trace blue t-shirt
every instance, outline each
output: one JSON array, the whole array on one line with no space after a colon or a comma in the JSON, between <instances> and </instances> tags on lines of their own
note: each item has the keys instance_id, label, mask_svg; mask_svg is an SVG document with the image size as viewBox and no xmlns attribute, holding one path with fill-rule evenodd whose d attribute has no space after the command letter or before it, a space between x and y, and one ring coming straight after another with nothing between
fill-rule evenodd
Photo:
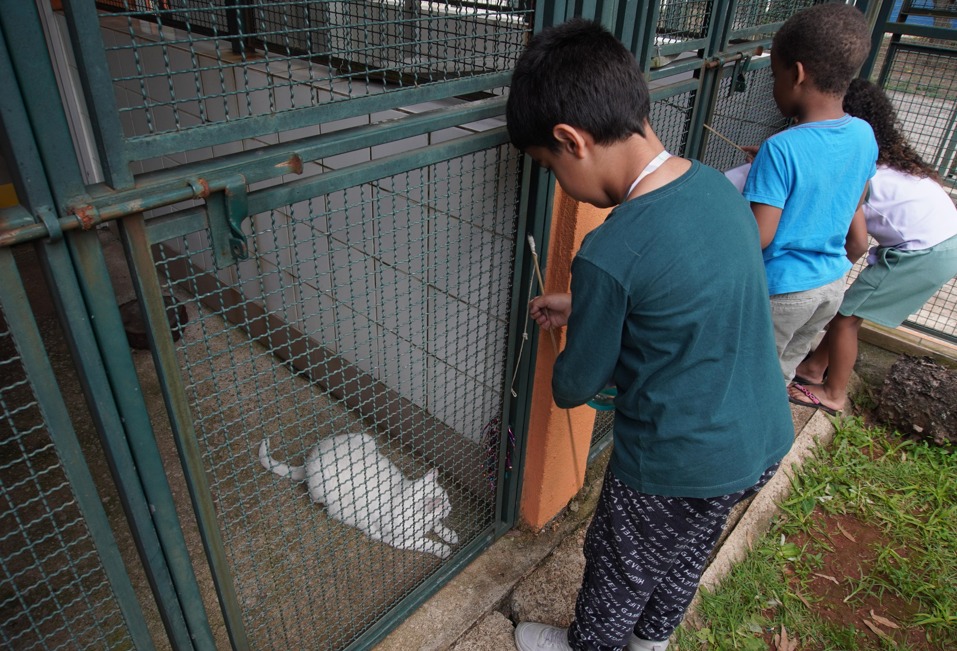
<instances>
[{"instance_id":1,"label":"blue t-shirt","mask_svg":"<svg viewBox=\"0 0 957 651\"><path fill-rule=\"evenodd\" d=\"M742 194L750 201L781 208L782 212L776 235L763 252L769 295L803 291L823 286L838 279L851 268L844 249L847 231L867 181L876 172L877 146L870 124L860 119L846 115L838 119L796 125L767 139L758 150Z\"/></svg>"}]
</instances>

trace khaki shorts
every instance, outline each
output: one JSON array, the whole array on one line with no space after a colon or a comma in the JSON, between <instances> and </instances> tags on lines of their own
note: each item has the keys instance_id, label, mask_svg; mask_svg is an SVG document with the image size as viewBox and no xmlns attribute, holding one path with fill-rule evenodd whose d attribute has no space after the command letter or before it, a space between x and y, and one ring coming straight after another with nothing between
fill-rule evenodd
<instances>
[{"instance_id":1,"label":"khaki shorts","mask_svg":"<svg viewBox=\"0 0 957 651\"><path fill-rule=\"evenodd\" d=\"M793 378L795 370L810 350L812 342L836 314L841 305L847 280L842 277L826 285L805 291L773 295L770 297L772 318L778 355L785 382L790 382Z\"/></svg>"}]
</instances>

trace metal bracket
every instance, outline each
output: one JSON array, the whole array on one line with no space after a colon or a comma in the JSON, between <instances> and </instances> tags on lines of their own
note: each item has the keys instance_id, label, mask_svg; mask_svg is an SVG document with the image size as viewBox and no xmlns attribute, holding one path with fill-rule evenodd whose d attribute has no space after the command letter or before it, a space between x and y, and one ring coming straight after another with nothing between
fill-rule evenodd
<instances>
[{"instance_id":1,"label":"metal bracket","mask_svg":"<svg viewBox=\"0 0 957 651\"><path fill-rule=\"evenodd\" d=\"M55 242L61 240L63 236L63 232L56 212L51 208L47 206L42 206L36 210L36 216L45 227L47 231L50 241Z\"/></svg>"},{"instance_id":2,"label":"metal bracket","mask_svg":"<svg viewBox=\"0 0 957 651\"><path fill-rule=\"evenodd\" d=\"M747 80L745 76L749 69L752 57L752 54L746 54L736 61L732 73L732 82L729 86L728 98L736 92L744 92L747 88Z\"/></svg>"},{"instance_id":3,"label":"metal bracket","mask_svg":"<svg viewBox=\"0 0 957 651\"><path fill-rule=\"evenodd\" d=\"M242 224L248 217L248 200L246 180L242 175L236 175L217 183L207 182L201 179L195 183L206 186L206 191L197 194L205 198L214 259L217 267L222 268L235 264L240 260L248 258L248 251L245 234L242 229Z\"/></svg>"}]
</instances>

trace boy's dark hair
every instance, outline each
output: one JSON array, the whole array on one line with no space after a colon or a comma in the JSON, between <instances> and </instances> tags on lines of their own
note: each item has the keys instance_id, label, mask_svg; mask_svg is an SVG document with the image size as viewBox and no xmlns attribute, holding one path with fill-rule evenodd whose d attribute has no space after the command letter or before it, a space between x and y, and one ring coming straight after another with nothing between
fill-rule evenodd
<instances>
[{"instance_id":1,"label":"boy's dark hair","mask_svg":"<svg viewBox=\"0 0 957 651\"><path fill-rule=\"evenodd\" d=\"M633 55L609 32L598 23L578 18L547 29L532 38L526 50L518 60L512 78L506 112L508 129L513 145L523 150L530 146L544 146L555 152L559 145L551 133L555 125L565 123L588 132L598 144L608 144L624 140L634 134L644 135L644 124L650 112L649 92L640 68Z\"/></svg>"},{"instance_id":2,"label":"boy's dark hair","mask_svg":"<svg viewBox=\"0 0 957 651\"><path fill-rule=\"evenodd\" d=\"M869 123L873 129L879 150L877 162L896 170L916 176L939 180L938 174L935 169L925 162L909 144L899 129L896 112L890 100L880 87L866 80L860 78L852 80L843 101L844 111Z\"/></svg>"},{"instance_id":3,"label":"boy's dark hair","mask_svg":"<svg viewBox=\"0 0 957 651\"><path fill-rule=\"evenodd\" d=\"M844 4L821 4L802 10L787 20L773 38L772 50L787 67L800 61L815 87L825 94L843 95L851 81L856 75L870 51L870 30L862 13L853 6Z\"/></svg>"}]
</instances>

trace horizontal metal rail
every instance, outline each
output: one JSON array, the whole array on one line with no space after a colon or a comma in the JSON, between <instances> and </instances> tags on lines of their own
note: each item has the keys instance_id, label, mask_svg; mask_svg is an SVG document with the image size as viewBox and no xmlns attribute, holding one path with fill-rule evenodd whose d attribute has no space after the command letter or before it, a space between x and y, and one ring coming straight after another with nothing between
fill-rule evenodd
<instances>
[{"instance_id":1,"label":"horizontal metal rail","mask_svg":"<svg viewBox=\"0 0 957 651\"><path fill-rule=\"evenodd\" d=\"M419 87L339 101L316 106L266 115L244 118L236 123L226 122L205 125L201 128L132 138L125 141L126 152L131 160L142 160L180 151L230 142L240 138L251 138L299 128L308 124L319 124L431 101L436 101L507 86L511 77L511 72L485 75Z\"/></svg>"},{"instance_id":2,"label":"horizontal metal rail","mask_svg":"<svg viewBox=\"0 0 957 651\"><path fill-rule=\"evenodd\" d=\"M496 97L449 108L438 109L402 118L311 137L258 150L239 153L211 160L180 166L174 170L162 171L139 177L135 188L114 192L106 186L90 187L90 195L69 206L67 215L58 219L60 232L92 228L99 224L133 214L194 199L204 199L214 192L223 190L241 173L247 185L285 175L302 173L304 164L349 151L403 139L441 129L494 117L504 112L505 98ZM37 219L20 206L0 211L0 247L50 237L53 226Z\"/></svg>"}]
</instances>

